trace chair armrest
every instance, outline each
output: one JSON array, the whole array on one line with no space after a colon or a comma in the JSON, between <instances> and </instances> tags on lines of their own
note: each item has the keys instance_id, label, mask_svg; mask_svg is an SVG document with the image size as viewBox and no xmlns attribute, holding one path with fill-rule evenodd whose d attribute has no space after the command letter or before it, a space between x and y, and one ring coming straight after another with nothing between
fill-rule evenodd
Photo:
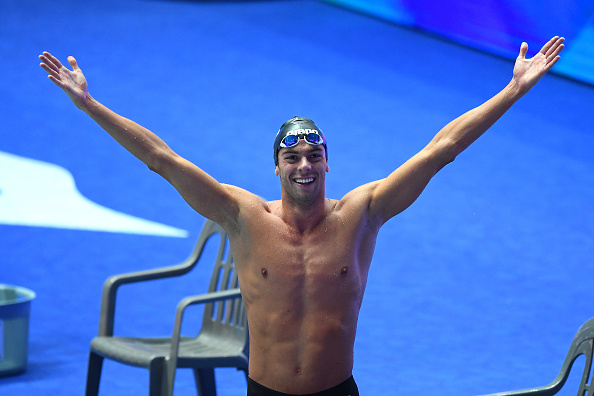
<instances>
[{"instance_id":1,"label":"chair armrest","mask_svg":"<svg viewBox=\"0 0 594 396\"><path fill-rule=\"evenodd\" d=\"M181 300L177 307L176 313L176 317L181 316L184 310L190 305L203 304L218 301L230 299L241 298L241 292L239 288L231 289L209 293L193 296L186 297Z\"/></svg>"},{"instance_id":2,"label":"chair armrest","mask_svg":"<svg viewBox=\"0 0 594 396\"><path fill-rule=\"evenodd\" d=\"M166 369L167 379L166 383L170 388L170 394L172 394L175 375L177 357L181 335L181 328L184 311L188 306L208 303L225 300L241 298L241 292L239 288L235 288L227 290L186 297L181 300L176 309L176 316L174 324L174 328L171 341L171 347Z\"/></svg>"},{"instance_id":3,"label":"chair armrest","mask_svg":"<svg viewBox=\"0 0 594 396\"><path fill-rule=\"evenodd\" d=\"M199 261L207 242L213 235L218 234L220 238L219 249L219 256L225 249L226 234L222 228L216 223L210 220L207 220L202 230L194 249L189 257L180 264L166 267L111 276L104 282L102 294L99 327L99 336L112 336L113 332L117 289L124 284L160 279L183 275L190 271Z\"/></svg>"},{"instance_id":4,"label":"chair armrest","mask_svg":"<svg viewBox=\"0 0 594 396\"><path fill-rule=\"evenodd\" d=\"M192 305L203 304L224 300L241 298L241 292L239 288L235 288L222 291L213 292L200 295L186 297L181 300L176 309L176 315L174 324L174 328L172 336L171 351L170 357L172 358L177 355L177 347L179 343L179 339L181 338L181 328L184 312L187 307Z\"/></svg>"},{"instance_id":5,"label":"chair armrest","mask_svg":"<svg viewBox=\"0 0 594 396\"><path fill-rule=\"evenodd\" d=\"M198 295L186 297L181 300L176 309L176 315L174 324L174 328L172 336L172 352L176 353L170 356L177 356L177 346L180 338L183 315L186 308L192 305L203 304L224 300L227 300L241 298L241 292L239 288L234 288L226 290L214 292Z\"/></svg>"},{"instance_id":6,"label":"chair armrest","mask_svg":"<svg viewBox=\"0 0 594 396\"><path fill-rule=\"evenodd\" d=\"M182 263L177 265L116 275L110 276L103 284L98 334L101 336L112 336L113 334L116 299L117 289L124 284L128 284L173 277L184 275L192 269L196 262L196 257L190 257Z\"/></svg>"}]
</instances>

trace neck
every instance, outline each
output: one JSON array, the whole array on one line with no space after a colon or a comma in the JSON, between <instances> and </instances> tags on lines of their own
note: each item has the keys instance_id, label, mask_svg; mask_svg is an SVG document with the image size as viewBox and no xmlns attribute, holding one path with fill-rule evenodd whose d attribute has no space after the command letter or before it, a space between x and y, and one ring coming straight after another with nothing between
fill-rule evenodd
<instances>
[{"instance_id":1,"label":"neck","mask_svg":"<svg viewBox=\"0 0 594 396\"><path fill-rule=\"evenodd\" d=\"M323 194L319 194L322 195L314 201L306 204L293 202L293 201L284 197L281 202L281 217L285 223L295 228L298 232L303 233L316 227L326 216L326 200Z\"/></svg>"}]
</instances>

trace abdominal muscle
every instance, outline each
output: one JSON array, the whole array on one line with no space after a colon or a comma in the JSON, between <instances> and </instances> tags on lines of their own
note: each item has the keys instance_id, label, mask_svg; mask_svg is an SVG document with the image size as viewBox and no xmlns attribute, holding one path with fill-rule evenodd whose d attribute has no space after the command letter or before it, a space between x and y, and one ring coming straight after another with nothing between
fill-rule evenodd
<instances>
[{"instance_id":1,"label":"abdominal muscle","mask_svg":"<svg viewBox=\"0 0 594 396\"><path fill-rule=\"evenodd\" d=\"M344 381L351 375L353 367L353 350L360 300L352 301L344 300L339 304L320 304L319 300L306 298L302 299L287 297L290 301L281 302L276 294L276 302L254 301L246 304L250 321L250 361L249 374L251 378L262 385L281 392L293 394L309 394L330 388ZM336 296L337 301L345 296ZM290 309L282 308L287 306L294 307Z\"/></svg>"},{"instance_id":2,"label":"abdominal muscle","mask_svg":"<svg viewBox=\"0 0 594 396\"><path fill-rule=\"evenodd\" d=\"M246 265L240 265L239 276L242 295L247 309L250 333L250 354L249 375L255 381L266 387L289 394L310 394L333 387L349 378L353 368L353 350L358 316L367 277L368 262L361 267L354 248L347 244L338 250L336 246L324 247L324 238L318 237L316 243L307 243L297 248L286 246L271 253L269 243L262 249L254 248L252 257L258 257Z\"/></svg>"}]
</instances>

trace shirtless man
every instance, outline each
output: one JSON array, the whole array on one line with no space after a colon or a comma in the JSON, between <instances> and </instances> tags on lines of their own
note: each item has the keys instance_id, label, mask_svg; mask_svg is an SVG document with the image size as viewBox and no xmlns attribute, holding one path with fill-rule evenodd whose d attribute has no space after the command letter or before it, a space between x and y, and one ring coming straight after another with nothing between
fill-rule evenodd
<instances>
[{"instance_id":1,"label":"shirtless man","mask_svg":"<svg viewBox=\"0 0 594 396\"><path fill-rule=\"evenodd\" d=\"M77 107L86 113L123 146L173 185L192 208L202 215L220 224L228 233L248 316L250 332L250 349L248 395L359 395L352 376L354 343L358 317L378 231L386 221L403 211L416 200L432 177L493 125L512 105L532 88L558 61L564 39L555 36L532 58L526 59L527 43L522 44L513 71L513 77L505 88L483 104L452 121L441 130L427 146L384 179L360 186L338 200L325 198L325 174L329 171L325 137L311 120L295 118L283 124L274 143L275 172L280 178L282 200L267 202L244 189L220 183L191 162L179 156L152 132L106 108L89 94L85 77L72 56L68 58L72 71L46 51L40 56L42 68L49 73L49 79L65 91Z\"/></svg>"}]
</instances>

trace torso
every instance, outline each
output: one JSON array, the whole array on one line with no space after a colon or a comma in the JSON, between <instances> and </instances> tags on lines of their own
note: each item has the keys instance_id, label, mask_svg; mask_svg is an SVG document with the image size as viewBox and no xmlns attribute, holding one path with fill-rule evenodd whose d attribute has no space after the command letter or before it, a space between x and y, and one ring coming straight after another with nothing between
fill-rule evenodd
<instances>
[{"instance_id":1,"label":"torso","mask_svg":"<svg viewBox=\"0 0 594 396\"><path fill-rule=\"evenodd\" d=\"M363 205L353 200L344 202L327 200L327 215L316 227L306 232L298 232L286 224L279 215L280 205L278 201L262 204L260 210L250 210L248 217L243 217L241 233L230 233L231 247L238 272L242 294L247 311L250 331L250 361L249 374L252 379L265 386L285 393L300 394L314 393L335 386L351 376L353 365L353 349L358 316L366 284L369 267L379 226L370 224Z\"/></svg>"}]
</instances>

